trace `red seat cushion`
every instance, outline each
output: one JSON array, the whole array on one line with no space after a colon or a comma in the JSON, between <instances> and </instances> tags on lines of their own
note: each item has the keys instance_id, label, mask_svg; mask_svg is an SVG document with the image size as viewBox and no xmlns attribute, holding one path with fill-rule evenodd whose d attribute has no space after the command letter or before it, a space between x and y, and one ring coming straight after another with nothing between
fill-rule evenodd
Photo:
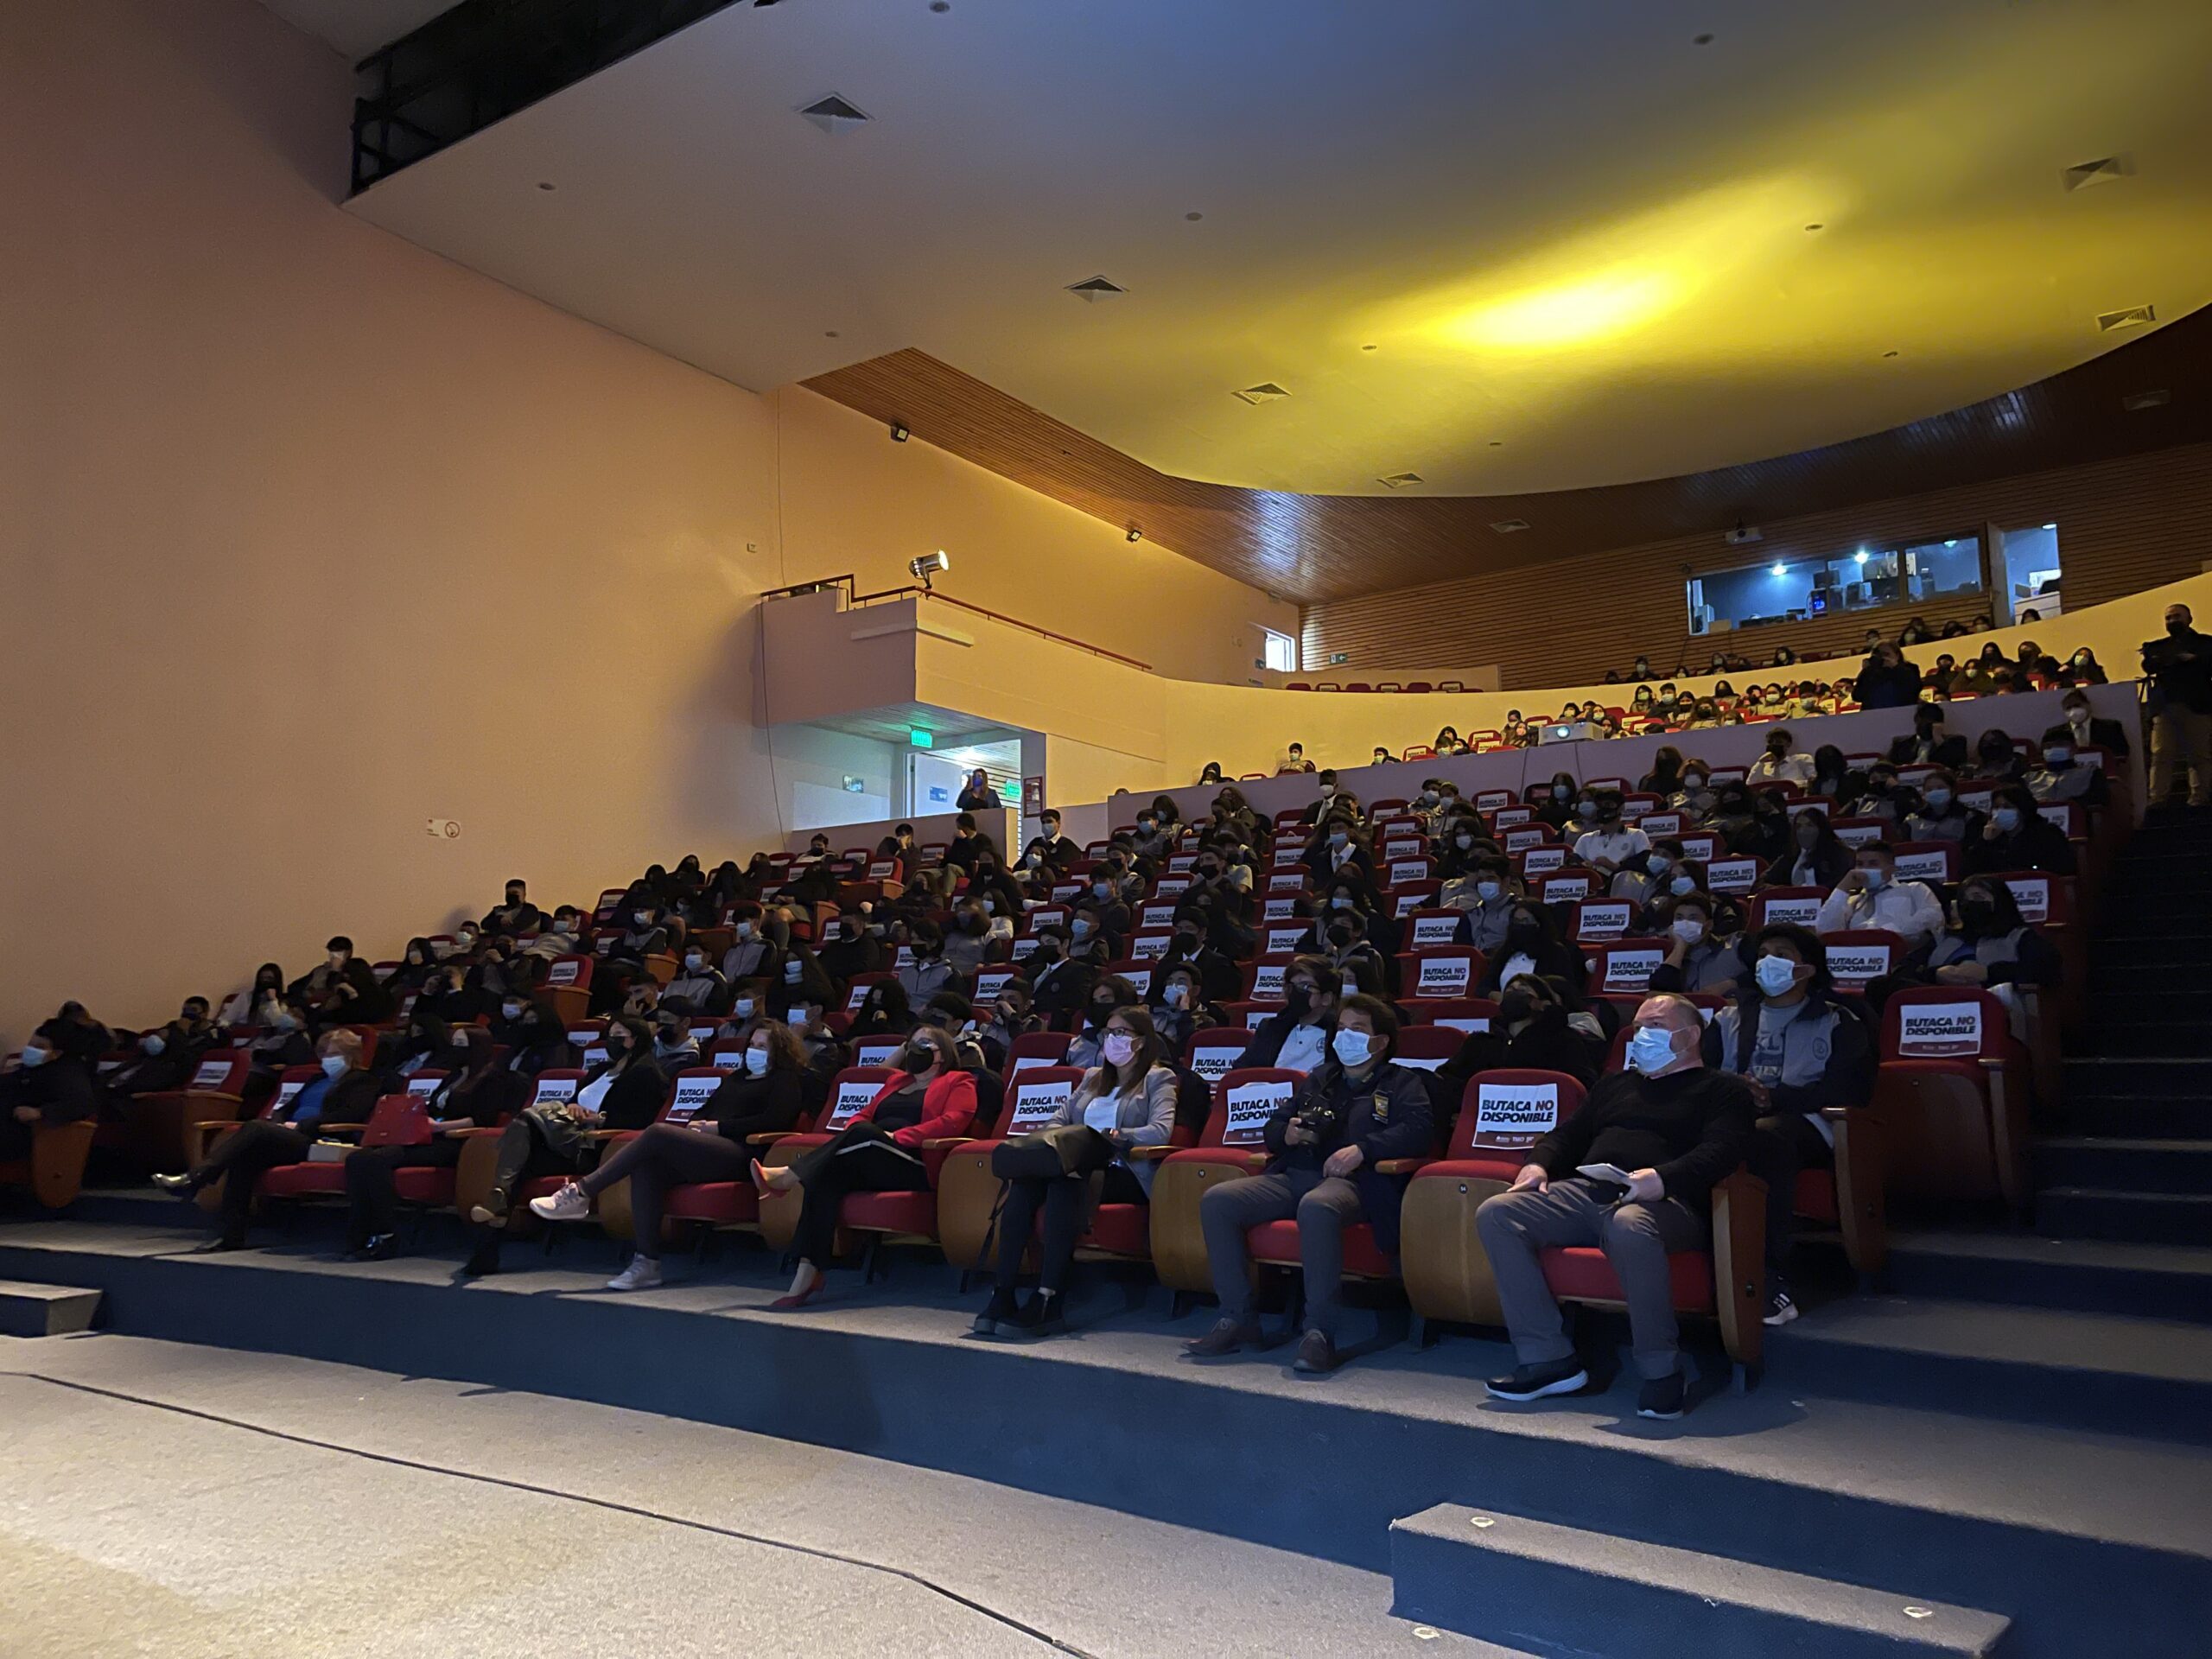
<instances>
[{"instance_id":1,"label":"red seat cushion","mask_svg":"<svg viewBox=\"0 0 2212 1659\"><path fill-rule=\"evenodd\" d=\"M1822 1169L1807 1169L1798 1173L1794 1190L1793 1210L1797 1216L1825 1223L1835 1223L1840 1217L1834 1176L1832 1171Z\"/></svg>"},{"instance_id":2,"label":"red seat cushion","mask_svg":"<svg viewBox=\"0 0 2212 1659\"><path fill-rule=\"evenodd\" d=\"M1548 1248L1540 1252L1540 1262L1547 1284L1558 1297L1619 1302L1624 1300L1616 1277L1602 1249L1596 1247ZM1671 1254L1669 1258L1671 1301L1677 1312L1713 1313L1716 1307L1713 1263L1709 1253L1701 1250Z\"/></svg>"},{"instance_id":3,"label":"red seat cushion","mask_svg":"<svg viewBox=\"0 0 2212 1659\"><path fill-rule=\"evenodd\" d=\"M1149 1205L1143 1203L1102 1204L1096 1210L1090 1230L1078 1242L1086 1247L1118 1255L1142 1259L1150 1257Z\"/></svg>"},{"instance_id":4,"label":"red seat cushion","mask_svg":"<svg viewBox=\"0 0 2212 1659\"><path fill-rule=\"evenodd\" d=\"M1495 1153L1476 1157L1437 1160L1424 1165L1413 1175L1415 1179L1446 1178L1510 1182L1527 1160L1525 1153Z\"/></svg>"},{"instance_id":5,"label":"red seat cushion","mask_svg":"<svg viewBox=\"0 0 2212 1659\"><path fill-rule=\"evenodd\" d=\"M931 1192L884 1192L852 1193L844 1199L838 1217L841 1225L864 1230L936 1236L936 1194Z\"/></svg>"},{"instance_id":6,"label":"red seat cushion","mask_svg":"<svg viewBox=\"0 0 2212 1659\"><path fill-rule=\"evenodd\" d=\"M435 1207L453 1204L455 1195L455 1173L451 1167L402 1167L394 1171L394 1185L397 1195L403 1202Z\"/></svg>"},{"instance_id":7,"label":"red seat cushion","mask_svg":"<svg viewBox=\"0 0 2212 1659\"><path fill-rule=\"evenodd\" d=\"M750 1183L717 1182L681 1185L670 1190L664 1213L671 1219L721 1224L754 1223L759 1219L758 1196Z\"/></svg>"},{"instance_id":8,"label":"red seat cushion","mask_svg":"<svg viewBox=\"0 0 2212 1659\"><path fill-rule=\"evenodd\" d=\"M1395 1263L1375 1244L1372 1225L1357 1222L1343 1230L1344 1269L1347 1274L1370 1278L1395 1277ZM1300 1263L1298 1224L1294 1219L1265 1223L1247 1230L1248 1245L1255 1260L1276 1265L1295 1266Z\"/></svg>"},{"instance_id":9,"label":"red seat cushion","mask_svg":"<svg viewBox=\"0 0 2212 1659\"><path fill-rule=\"evenodd\" d=\"M304 1162L273 1167L264 1173L258 1188L264 1196L272 1198L340 1195L346 1191L342 1162L316 1163Z\"/></svg>"}]
</instances>

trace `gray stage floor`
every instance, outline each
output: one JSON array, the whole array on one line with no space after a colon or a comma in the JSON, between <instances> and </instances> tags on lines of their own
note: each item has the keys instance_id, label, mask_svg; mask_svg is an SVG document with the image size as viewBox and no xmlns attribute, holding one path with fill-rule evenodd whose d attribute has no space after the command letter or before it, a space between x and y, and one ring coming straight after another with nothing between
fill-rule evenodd
<instances>
[{"instance_id":1,"label":"gray stage floor","mask_svg":"<svg viewBox=\"0 0 2212 1659\"><path fill-rule=\"evenodd\" d=\"M0 1468L0 1651L13 1659L326 1659L595 1655L709 1656L1167 1654L1503 1656L1503 1650L1390 1618L1386 1576L959 1477L719 1427L584 1403L288 1358L110 1336L9 1342L0 1348L0 1408L9 1452Z\"/></svg>"}]
</instances>

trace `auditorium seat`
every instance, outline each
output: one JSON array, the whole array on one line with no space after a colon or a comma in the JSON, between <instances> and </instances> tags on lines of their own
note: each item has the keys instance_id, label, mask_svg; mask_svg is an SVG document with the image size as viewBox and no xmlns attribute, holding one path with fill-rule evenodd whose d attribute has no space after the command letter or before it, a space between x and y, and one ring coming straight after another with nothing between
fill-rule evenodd
<instances>
[{"instance_id":1,"label":"auditorium seat","mask_svg":"<svg viewBox=\"0 0 2212 1659\"><path fill-rule=\"evenodd\" d=\"M1185 1294L1211 1289L1211 1282L1200 1217L1200 1204L1206 1191L1219 1182L1262 1171L1268 1160L1263 1134L1269 1117L1293 1096L1303 1074L1282 1068L1264 1067L1232 1070L1214 1090L1211 1109L1195 1147L1142 1150L1146 1154L1163 1154L1153 1185L1150 1217L1152 1255L1159 1281L1176 1294L1179 1310Z\"/></svg>"},{"instance_id":2,"label":"auditorium seat","mask_svg":"<svg viewBox=\"0 0 2212 1659\"><path fill-rule=\"evenodd\" d=\"M84 1171L95 1139L97 1125L92 1118L62 1124L35 1126L26 1156L0 1162L0 1187L16 1187L27 1190L41 1209L60 1210L73 1203L80 1190Z\"/></svg>"},{"instance_id":3,"label":"auditorium seat","mask_svg":"<svg viewBox=\"0 0 2212 1659\"><path fill-rule=\"evenodd\" d=\"M1893 971L1903 961L1905 954L1904 939L1894 932L1880 929L1844 929L1824 935L1822 940L1831 977L1837 990L1853 995L1862 994L1870 982Z\"/></svg>"},{"instance_id":4,"label":"auditorium seat","mask_svg":"<svg viewBox=\"0 0 2212 1659\"><path fill-rule=\"evenodd\" d=\"M321 1125L316 1131L317 1141L352 1140L358 1147L426 1144L432 1137L427 1105L422 1096L404 1092L381 1096L365 1124L354 1125ZM274 1166L263 1173L257 1191L261 1198L291 1200L318 1197L341 1197L346 1192L343 1156Z\"/></svg>"},{"instance_id":5,"label":"auditorium seat","mask_svg":"<svg viewBox=\"0 0 2212 1659\"><path fill-rule=\"evenodd\" d=\"M1231 1071L1250 1042L1251 1033L1244 1027L1211 1027L1193 1033L1184 1054L1185 1065L1211 1088L1217 1088L1221 1080Z\"/></svg>"},{"instance_id":6,"label":"auditorium seat","mask_svg":"<svg viewBox=\"0 0 2212 1659\"><path fill-rule=\"evenodd\" d=\"M681 1125L693 1121L725 1080L725 1073L712 1065L683 1069L672 1077L671 1092L658 1121ZM597 1197L594 1211L602 1229L611 1238L631 1239L634 1231L627 1179L610 1183ZM623 1145L637 1138L638 1131L617 1131L606 1134L600 1155L602 1161Z\"/></svg>"},{"instance_id":7,"label":"auditorium seat","mask_svg":"<svg viewBox=\"0 0 2212 1659\"><path fill-rule=\"evenodd\" d=\"M965 1276L970 1270L988 1265L985 1255L1001 1183L990 1169L991 1155L1002 1142L1042 1128L1079 1086L1084 1074L1081 1067L1043 1065L1027 1070L1007 1084L1002 1121L989 1136L971 1139L947 1151L938 1174L937 1234L948 1262Z\"/></svg>"},{"instance_id":8,"label":"auditorium seat","mask_svg":"<svg viewBox=\"0 0 2212 1659\"><path fill-rule=\"evenodd\" d=\"M2008 1011L1996 994L1974 986L1940 986L1898 990L1884 1005L1879 1042L1879 1063L1872 1105L1882 1132L1886 1189L1897 1198L1953 1205L2001 1200L2017 1213L2024 1213L2028 1201L2029 1066L2027 1052L2012 1034Z\"/></svg>"},{"instance_id":9,"label":"auditorium seat","mask_svg":"<svg viewBox=\"0 0 2212 1659\"><path fill-rule=\"evenodd\" d=\"M123 1108L127 1154L153 1172L167 1173L188 1171L202 1138L188 1136L188 1125L235 1119L243 1107L243 1089L251 1071L251 1057L245 1050L237 1048L207 1052L183 1088L145 1095L127 1102Z\"/></svg>"},{"instance_id":10,"label":"auditorium seat","mask_svg":"<svg viewBox=\"0 0 2212 1659\"><path fill-rule=\"evenodd\" d=\"M830 1085L825 1111L811 1132L784 1135L769 1145L760 1161L771 1168L792 1162L807 1149L823 1144L853 1122L857 1114L868 1105L896 1073L888 1068L847 1067L837 1073ZM800 1194L795 1191L769 1195L759 1203L759 1218L763 1239L779 1252L788 1250L794 1236L801 1203ZM857 1194L847 1201L849 1205L864 1197L905 1197L928 1200L933 1223L934 1192L918 1194Z\"/></svg>"},{"instance_id":11,"label":"auditorium seat","mask_svg":"<svg viewBox=\"0 0 2212 1659\"><path fill-rule=\"evenodd\" d=\"M1747 935L1754 935L1768 925L1786 923L1811 929L1821 906L1828 895L1828 889L1815 887L1777 887L1759 890L1751 899L1745 931Z\"/></svg>"},{"instance_id":12,"label":"auditorium seat","mask_svg":"<svg viewBox=\"0 0 2212 1659\"><path fill-rule=\"evenodd\" d=\"M570 954L555 957L547 966L546 977L539 991L564 1024L582 1019L588 1013L596 959L589 954Z\"/></svg>"},{"instance_id":13,"label":"auditorium seat","mask_svg":"<svg viewBox=\"0 0 2212 1659\"><path fill-rule=\"evenodd\" d=\"M1016 1037L1007 1049L1006 1075L1008 1084L1033 1067L1057 1067L1064 1065L1073 1035L1063 1032L1037 1032Z\"/></svg>"}]
</instances>

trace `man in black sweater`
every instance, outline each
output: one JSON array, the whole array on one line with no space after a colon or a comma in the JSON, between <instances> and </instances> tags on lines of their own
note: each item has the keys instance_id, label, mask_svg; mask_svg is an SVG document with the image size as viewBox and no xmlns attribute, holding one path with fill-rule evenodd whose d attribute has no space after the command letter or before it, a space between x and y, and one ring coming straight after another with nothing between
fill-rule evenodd
<instances>
[{"instance_id":1,"label":"man in black sweater","mask_svg":"<svg viewBox=\"0 0 2212 1659\"><path fill-rule=\"evenodd\" d=\"M2195 630L2190 607L2177 602L2164 611L2167 637L2142 645L2144 671L2153 684L2149 697L2152 743L2149 805L2164 806L2180 774L2185 773L2188 804L2197 809L2212 804L2212 639Z\"/></svg>"},{"instance_id":2,"label":"man in black sweater","mask_svg":"<svg viewBox=\"0 0 2212 1659\"><path fill-rule=\"evenodd\" d=\"M1672 1252L1700 1249L1708 1241L1710 1190L1744 1160L1758 1109L1742 1079L1705 1065L1700 1014L1685 997L1662 993L1646 999L1636 1014L1625 1072L1600 1077L1581 1109L1535 1143L1509 1191L1484 1203L1476 1218L1520 1365L1487 1385L1492 1396L1516 1402L1579 1391L1588 1384L1538 1262L1545 1247L1602 1246L1628 1306L1635 1362L1643 1380L1637 1414L1667 1421L1681 1415L1685 1397L1667 1257ZM1578 1174L1578 1167L1611 1165L1626 1184Z\"/></svg>"}]
</instances>

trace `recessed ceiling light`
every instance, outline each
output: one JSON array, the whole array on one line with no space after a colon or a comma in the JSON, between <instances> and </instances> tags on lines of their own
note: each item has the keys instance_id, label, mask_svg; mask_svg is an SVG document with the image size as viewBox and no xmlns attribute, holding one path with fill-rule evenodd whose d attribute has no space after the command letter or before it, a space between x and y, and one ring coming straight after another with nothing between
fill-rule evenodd
<instances>
[{"instance_id":1,"label":"recessed ceiling light","mask_svg":"<svg viewBox=\"0 0 2212 1659\"><path fill-rule=\"evenodd\" d=\"M1693 43L1697 46L1703 47L1710 44L1715 40L1715 35L1711 33L1705 33L1696 35L1694 39Z\"/></svg>"},{"instance_id":2,"label":"recessed ceiling light","mask_svg":"<svg viewBox=\"0 0 2212 1659\"><path fill-rule=\"evenodd\" d=\"M1195 222L1202 220L1204 217L1204 213L1197 211L1186 212L1185 217L1186 220Z\"/></svg>"},{"instance_id":3,"label":"recessed ceiling light","mask_svg":"<svg viewBox=\"0 0 2212 1659\"><path fill-rule=\"evenodd\" d=\"M2154 305L2146 304L2126 308L2099 315L2095 320L2099 332L2110 332L2145 325L2156 321Z\"/></svg>"},{"instance_id":4,"label":"recessed ceiling light","mask_svg":"<svg viewBox=\"0 0 2212 1659\"><path fill-rule=\"evenodd\" d=\"M1291 394L1288 390L1274 382L1265 382L1236 391L1231 395L1246 403L1254 405L1287 398Z\"/></svg>"},{"instance_id":5,"label":"recessed ceiling light","mask_svg":"<svg viewBox=\"0 0 2212 1659\"><path fill-rule=\"evenodd\" d=\"M1420 484L1426 480L1416 472L1408 471L1381 477L1376 480L1387 487L1395 490Z\"/></svg>"},{"instance_id":6,"label":"recessed ceiling light","mask_svg":"<svg viewBox=\"0 0 2212 1659\"><path fill-rule=\"evenodd\" d=\"M556 186L554 182L541 181L537 185L537 188L543 192L551 192L556 189Z\"/></svg>"},{"instance_id":7,"label":"recessed ceiling light","mask_svg":"<svg viewBox=\"0 0 2212 1659\"><path fill-rule=\"evenodd\" d=\"M1093 303L1123 295L1128 290L1102 275L1068 285L1066 291L1086 302Z\"/></svg>"},{"instance_id":8,"label":"recessed ceiling light","mask_svg":"<svg viewBox=\"0 0 2212 1659\"><path fill-rule=\"evenodd\" d=\"M1489 526L1492 531L1500 534L1508 534L1526 531L1531 527L1528 521L1516 518L1491 522Z\"/></svg>"},{"instance_id":9,"label":"recessed ceiling light","mask_svg":"<svg viewBox=\"0 0 2212 1659\"><path fill-rule=\"evenodd\" d=\"M802 117L824 131L834 135L855 130L871 121L872 117L841 95L831 92L798 108Z\"/></svg>"}]
</instances>

